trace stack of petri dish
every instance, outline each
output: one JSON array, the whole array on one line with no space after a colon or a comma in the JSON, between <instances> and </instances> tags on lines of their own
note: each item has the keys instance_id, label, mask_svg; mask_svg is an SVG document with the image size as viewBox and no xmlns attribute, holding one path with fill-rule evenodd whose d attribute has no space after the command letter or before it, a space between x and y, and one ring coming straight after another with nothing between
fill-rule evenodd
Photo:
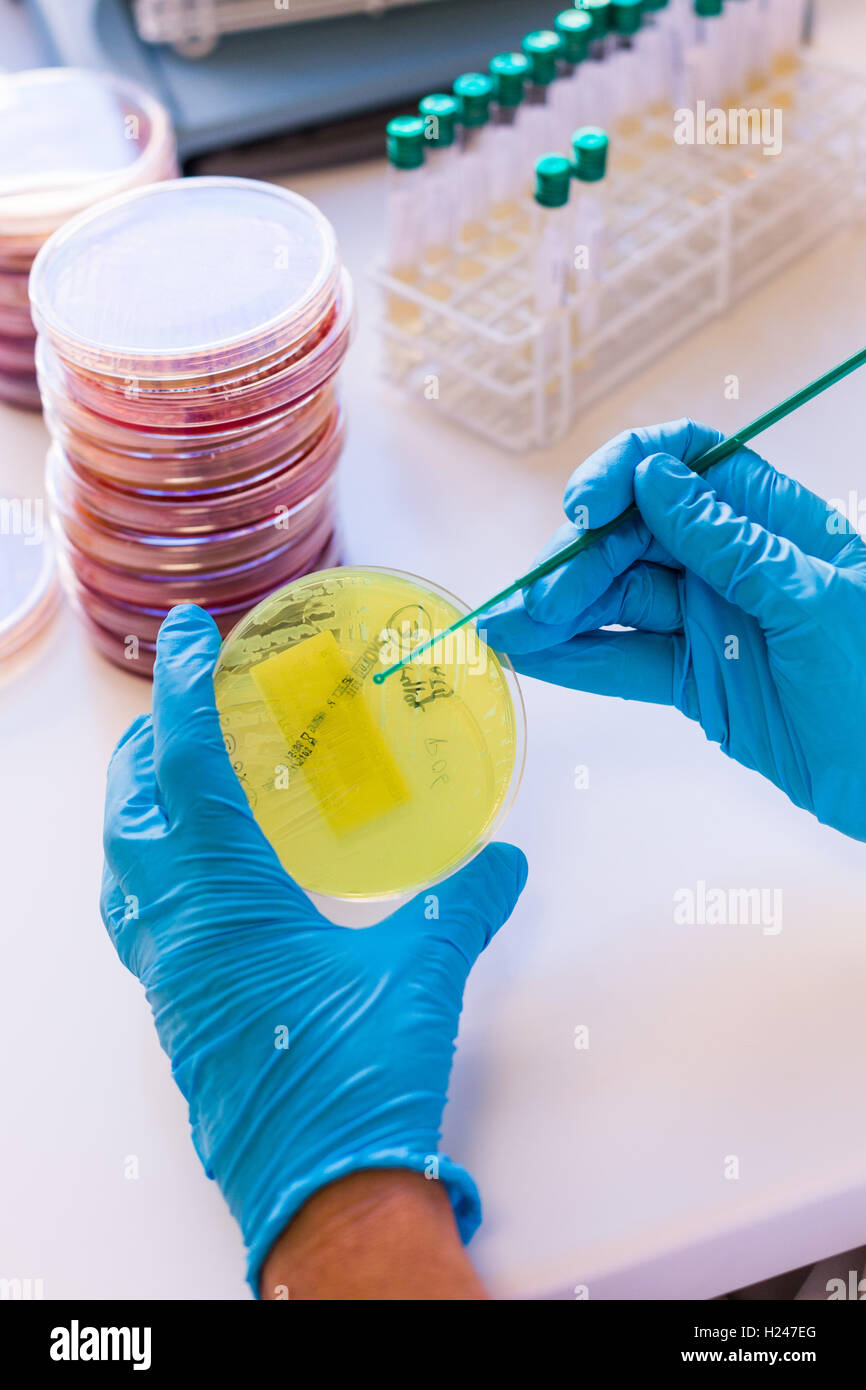
<instances>
[{"instance_id":1,"label":"stack of petri dish","mask_svg":"<svg viewBox=\"0 0 866 1390\"><path fill-rule=\"evenodd\" d=\"M33 259L46 240L70 217L98 201L128 189L177 176L175 143L168 114L157 101L133 84L96 71L59 68L0 75L0 399L26 408L40 407L34 362L35 335L28 303L28 277Z\"/></svg>"},{"instance_id":2,"label":"stack of petri dish","mask_svg":"<svg viewBox=\"0 0 866 1390\"><path fill-rule=\"evenodd\" d=\"M47 463L47 487L65 587L91 637L110 660L144 675L152 670L156 630L172 604L191 601L208 609L224 632L269 592L299 575L340 562L335 516L335 475L345 428L335 378L352 337L353 290L328 220L306 199L274 185L229 177L169 181L114 198L72 220L45 245L34 265L30 286L39 386L52 441Z\"/></svg>"}]
</instances>

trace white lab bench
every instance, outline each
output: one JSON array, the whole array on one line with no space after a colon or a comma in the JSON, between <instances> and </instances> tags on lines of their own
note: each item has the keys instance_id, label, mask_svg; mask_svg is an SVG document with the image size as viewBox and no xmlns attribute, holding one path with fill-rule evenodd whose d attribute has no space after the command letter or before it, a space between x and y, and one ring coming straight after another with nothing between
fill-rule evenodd
<instances>
[{"instance_id":1,"label":"white lab bench","mask_svg":"<svg viewBox=\"0 0 866 1390\"><path fill-rule=\"evenodd\" d=\"M676 711L587 697L524 680L530 742L524 782L505 832L528 853L531 878L514 916L481 960L469 984L446 1121L446 1145L477 1177L486 1219L471 1251L496 1295L631 1298L708 1297L863 1242L866 1225L866 1108L863 1104L866 848L820 826L760 778L728 760ZM214 1184L206 1182L188 1137L186 1116L139 985L118 963L98 917L104 771L115 739L151 698L148 684L105 663L64 611L28 652L0 671L2 907L0 978L3 1143L0 1147L0 1275L43 1279L46 1298L246 1298L241 1240ZM404 402L377 381L367 266L377 244L383 170L368 166L295 181L332 218L359 291L361 327L343 376L350 432L341 475L346 558L410 569L476 603L525 567L559 521L561 490L574 464L620 428L688 414L731 430L861 345L866 337L866 277L861 234L843 233L594 407L555 451L526 457L504 455L451 426L433 401ZM866 491L864 383L856 376L764 437L765 455L826 497ZM673 893L698 885L782 889L783 929L674 925ZM40 494L46 435L40 419L0 407L0 494ZM843 4L829 13L824 42L850 57L850 33L866 34L865 18ZM739 376L740 399L725 399L725 378ZM574 789L576 766L588 768L589 787ZM574 1047L578 1027L589 1029L589 1049Z\"/></svg>"}]
</instances>

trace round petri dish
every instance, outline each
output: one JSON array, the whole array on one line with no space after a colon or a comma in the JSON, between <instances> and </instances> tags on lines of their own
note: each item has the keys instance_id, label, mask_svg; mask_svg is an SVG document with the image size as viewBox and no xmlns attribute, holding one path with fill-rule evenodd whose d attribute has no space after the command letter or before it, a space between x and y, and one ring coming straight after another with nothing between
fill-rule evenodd
<instances>
[{"instance_id":1,"label":"round petri dish","mask_svg":"<svg viewBox=\"0 0 866 1390\"><path fill-rule=\"evenodd\" d=\"M167 608L180 603L194 603L206 608L246 598L251 606L262 596L307 571L325 566L324 553L333 556L327 563L339 563L339 547L334 538L334 517L327 513L320 517L309 533L264 556L223 568L201 573L179 573L137 572L115 567L80 549L64 534L56 518L52 519L60 566L89 587L125 603L151 608Z\"/></svg>"},{"instance_id":2,"label":"round petri dish","mask_svg":"<svg viewBox=\"0 0 866 1390\"><path fill-rule=\"evenodd\" d=\"M170 531L157 534L125 528L101 521L86 510L64 485L69 465L56 444L49 450L46 462L46 489L52 511L72 544L112 566L147 573L204 573L270 553L302 537L315 526L322 516L332 514L335 498L335 479L331 479L290 507L269 510L257 520L241 526L201 534Z\"/></svg>"},{"instance_id":3,"label":"round petri dish","mask_svg":"<svg viewBox=\"0 0 866 1390\"><path fill-rule=\"evenodd\" d=\"M122 635L103 627L92 619L86 610L71 595L71 603L79 623L96 649L114 665L132 674L146 679L152 677L155 660L155 643L142 640L135 634Z\"/></svg>"},{"instance_id":4,"label":"round petri dish","mask_svg":"<svg viewBox=\"0 0 866 1390\"><path fill-rule=\"evenodd\" d=\"M16 406L37 411L41 409L41 402L35 372L13 372L0 370L0 400Z\"/></svg>"},{"instance_id":5,"label":"round petri dish","mask_svg":"<svg viewBox=\"0 0 866 1390\"><path fill-rule=\"evenodd\" d=\"M21 337L7 337L0 334L0 371L6 371L16 373L28 373L35 380L34 340Z\"/></svg>"},{"instance_id":6,"label":"round petri dish","mask_svg":"<svg viewBox=\"0 0 866 1390\"><path fill-rule=\"evenodd\" d=\"M54 550L49 534L32 527L22 526L4 530L0 538L0 660L10 657L30 641L52 616L59 599Z\"/></svg>"},{"instance_id":7,"label":"round petri dish","mask_svg":"<svg viewBox=\"0 0 866 1390\"><path fill-rule=\"evenodd\" d=\"M35 261L29 286L36 326L47 333L61 355L79 367L123 379L166 380L248 369L263 359L286 352L312 334L333 303L340 273L335 235L327 219L305 198L272 184L236 178L207 177L173 180L123 194L74 217L44 245Z\"/></svg>"},{"instance_id":8,"label":"round petri dish","mask_svg":"<svg viewBox=\"0 0 866 1390\"><path fill-rule=\"evenodd\" d=\"M344 427L342 414L336 411L312 447L285 461L285 466L259 481L247 480L242 488L215 494L208 491L172 493L130 491L104 482L84 468L72 453L52 449L52 485L65 509L75 504L102 525L151 534L178 537L217 532L258 523L264 516L273 522L322 486L336 469L342 448Z\"/></svg>"},{"instance_id":9,"label":"round petri dish","mask_svg":"<svg viewBox=\"0 0 866 1390\"><path fill-rule=\"evenodd\" d=\"M34 349L36 336L30 315L29 306L0 304L0 333L14 337L30 339L31 355Z\"/></svg>"},{"instance_id":10,"label":"round petri dish","mask_svg":"<svg viewBox=\"0 0 866 1390\"><path fill-rule=\"evenodd\" d=\"M145 642L155 643L159 628L167 615L171 605L149 608L115 602L109 597L76 582L68 585L71 600L105 630L124 638L133 635ZM245 599L229 604L210 605L208 610L222 633L226 634L251 607L250 600Z\"/></svg>"},{"instance_id":11,"label":"round petri dish","mask_svg":"<svg viewBox=\"0 0 866 1390\"><path fill-rule=\"evenodd\" d=\"M114 603L77 582L66 572L64 576L64 584L74 612L96 646L113 664L142 677L151 677L155 658L157 632L171 605L150 609ZM235 624L239 616L260 599L259 595L232 605L206 605L223 635ZM329 565L339 563L339 540L335 535L320 556L321 563Z\"/></svg>"},{"instance_id":12,"label":"round petri dish","mask_svg":"<svg viewBox=\"0 0 866 1390\"><path fill-rule=\"evenodd\" d=\"M25 310L29 322L30 318L28 286L29 274L25 273L6 271L0 271L0 305L7 307L18 307Z\"/></svg>"},{"instance_id":13,"label":"round petri dish","mask_svg":"<svg viewBox=\"0 0 866 1390\"><path fill-rule=\"evenodd\" d=\"M249 422L234 422L217 428L190 426L175 430L125 424L95 413L72 399L58 383L55 360L43 338L37 342L36 366L50 433L92 473L121 486L147 491L195 490L216 492L237 487L251 477L262 478L283 467L292 456L299 456L314 444L337 407L336 385L331 381L301 400Z\"/></svg>"},{"instance_id":14,"label":"round petri dish","mask_svg":"<svg viewBox=\"0 0 866 1390\"><path fill-rule=\"evenodd\" d=\"M46 236L83 207L129 188L167 175L175 165L174 142L168 115L162 105L136 85L105 72L70 68L50 68L0 75L0 236L13 259L35 253Z\"/></svg>"},{"instance_id":15,"label":"round petri dish","mask_svg":"<svg viewBox=\"0 0 866 1390\"><path fill-rule=\"evenodd\" d=\"M213 680L225 744L256 818L289 873L304 889L337 899L378 900L420 891L460 868L490 840L512 803L523 769L526 721L514 672L479 640L474 628L464 629L378 686L372 674L469 611L456 597L416 576L385 569L352 567L310 574L273 594L243 619L224 641Z\"/></svg>"},{"instance_id":16,"label":"round petri dish","mask_svg":"<svg viewBox=\"0 0 866 1390\"><path fill-rule=\"evenodd\" d=\"M325 328L305 350L269 361L266 370L256 370L230 378L176 382L150 382L139 376L111 380L71 365L54 342L58 372L64 391L89 410L129 424L147 426L158 420L163 427L175 428L215 426L252 420L305 398L336 375L350 344L354 326L353 287L347 272L340 273L341 291Z\"/></svg>"}]
</instances>

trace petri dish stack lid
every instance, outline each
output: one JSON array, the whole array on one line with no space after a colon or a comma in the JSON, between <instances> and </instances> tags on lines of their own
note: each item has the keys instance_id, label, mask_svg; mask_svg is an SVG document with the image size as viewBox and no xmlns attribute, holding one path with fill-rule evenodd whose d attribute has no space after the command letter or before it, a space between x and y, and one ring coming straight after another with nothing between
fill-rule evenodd
<instances>
[{"instance_id":1,"label":"petri dish stack lid","mask_svg":"<svg viewBox=\"0 0 866 1390\"><path fill-rule=\"evenodd\" d=\"M0 75L0 256L7 264L23 263L67 219L94 202L175 172L175 147L169 118L163 106L137 85L104 72L70 68L52 68Z\"/></svg>"},{"instance_id":2,"label":"petri dish stack lid","mask_svg":"<svg viewBox=\"0 0 866 1390\"><path fill-rule=\"evenodd\" d=\"M46 243L35 260L30 282L31 309L37 330L50 338L54 351L76 371L117 380L218 388L221 377L243 377L295 352L326 329L339 288L340 266L335 235L328 221L307 199L272 184L235 178L211 177L173 180L124 193L74 217Z\"/></svg>"}]
</instances>

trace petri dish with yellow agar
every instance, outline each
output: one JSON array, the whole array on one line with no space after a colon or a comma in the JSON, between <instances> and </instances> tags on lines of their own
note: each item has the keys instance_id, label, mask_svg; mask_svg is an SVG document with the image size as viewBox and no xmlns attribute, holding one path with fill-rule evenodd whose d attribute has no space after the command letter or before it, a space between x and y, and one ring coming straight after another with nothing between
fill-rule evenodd
<instances>
[{"instance_id":1,"label":"petri dish with yellow agar","mask_svg":"<svg viewBox=\"0 0 866 1390\"><path fill-rule=\"evenodd\" d=\"M453 634L377 686L371 677L470 611L457 598L425 580L398 571L368 567L347 567L306 575L265 599L234 628L223 644L214 677L216 701L227 750L256 819L290 875L306 890L337 899L376 900L417 892L459 869L489 841L510 807L523 772L526 718L512 667L488 648L472 626Z\"/></svg>"}]
</instances>

